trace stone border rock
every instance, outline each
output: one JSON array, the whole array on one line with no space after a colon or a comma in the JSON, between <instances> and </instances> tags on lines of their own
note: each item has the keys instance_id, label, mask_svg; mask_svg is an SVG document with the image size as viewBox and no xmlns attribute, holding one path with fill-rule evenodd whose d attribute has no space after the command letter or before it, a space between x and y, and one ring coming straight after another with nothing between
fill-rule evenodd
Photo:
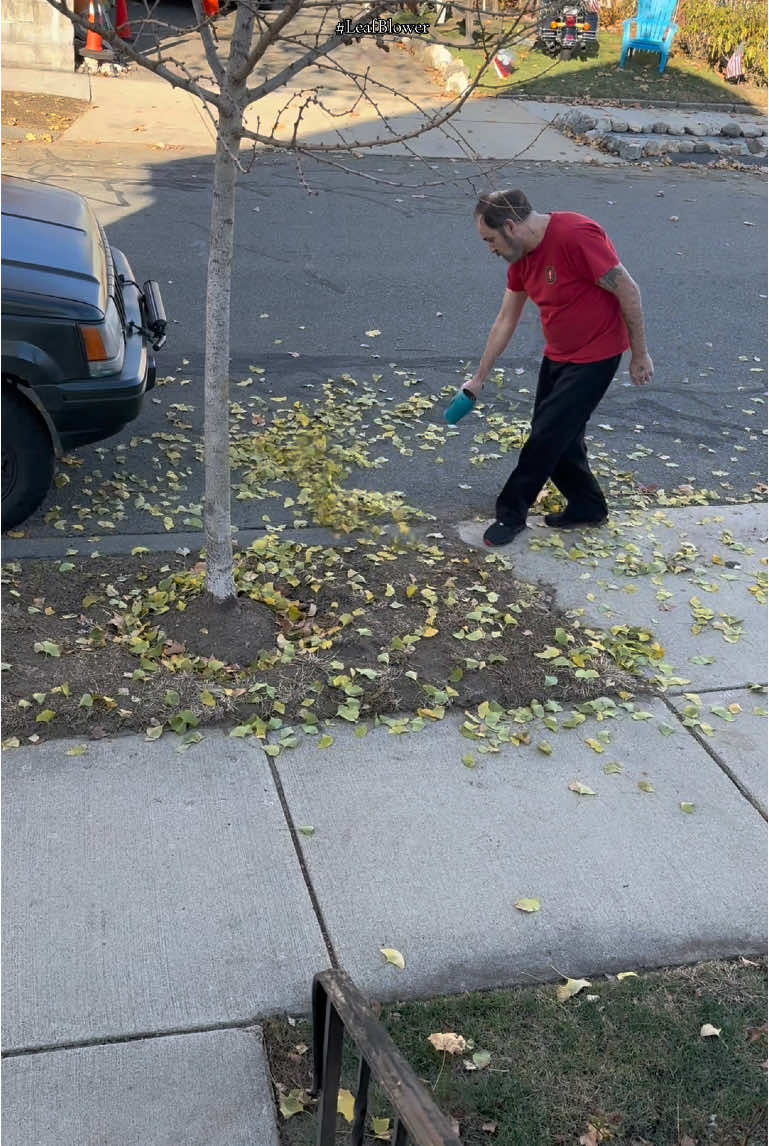
<instances>
[{"instance_id":1,"label":"stone border rock","mask_svg":"<svg viewBox=\"0 0 769 1146\"><path fill-rule=\"evenodd\" d=\"M568 112L556 114L551 124L566 135L630 162L651 158L658 158L673 154L705 154L734 159L749 156L767 157L767 126L755 123L741 123L731 118L720 124L696 122L677 123L655 118L642 122L629 122L619 116L603 115L591 110L577 108Z\"/></svg>"}]
</instances>

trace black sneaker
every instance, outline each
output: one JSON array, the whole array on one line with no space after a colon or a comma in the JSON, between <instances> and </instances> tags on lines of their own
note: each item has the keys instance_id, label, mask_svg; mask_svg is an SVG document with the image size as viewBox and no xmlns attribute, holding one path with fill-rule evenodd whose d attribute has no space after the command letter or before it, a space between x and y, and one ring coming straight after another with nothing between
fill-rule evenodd
<instances>
[{"instance_id":1,"label":"black sneaker","mask_svg":"<svg viewBox=\"0 0 769 1146\"><path fill-rule=\"evenodd\" d=\"M488 546L493 547L499 547L509 544L515 537L526 529L526 524L510 525L500 521L496 521L487 528L483 536L484 543Z\"/></svg>"},{"instance_id":2,"label":"black sneaker","mask_svg":"<svg viewBox=\"0 0 769 1146\"><path fill-rule=\"evenodd\" d=\"M608 519L608 513L596 518L582 519L572 516L566 510L560 513L545 515L544 520L545 524L550 527L564 529L590 528L598 527L604 524Z\"/></svg>"}]
</instances>

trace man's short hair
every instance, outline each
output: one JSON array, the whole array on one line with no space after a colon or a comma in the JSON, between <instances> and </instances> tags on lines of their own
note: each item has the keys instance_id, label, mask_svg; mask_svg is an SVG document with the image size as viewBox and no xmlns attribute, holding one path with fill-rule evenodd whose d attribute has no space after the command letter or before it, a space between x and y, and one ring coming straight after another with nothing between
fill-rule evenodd
<instances>
[{"instance_id":1,"label":"man's short hair","mask_svg":"<svg viewBox=\"0 0 769 1146\"><path fill-rule=\"evenodd\" d=\"M532 206L524 193L519 188L482 194L476 205L474 213L475 217L481 217L487 226L496 230L501 230L506 221L517 223L525 221L532 212Z\"/></svg>"}]
</instances>

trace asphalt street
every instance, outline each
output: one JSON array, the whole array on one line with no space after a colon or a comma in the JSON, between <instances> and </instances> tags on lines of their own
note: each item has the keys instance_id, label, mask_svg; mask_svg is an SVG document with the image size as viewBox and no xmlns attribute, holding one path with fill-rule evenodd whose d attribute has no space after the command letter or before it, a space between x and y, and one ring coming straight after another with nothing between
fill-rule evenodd
<instances>
[{"instance_id":1,"label":"asphalt street","mask_svg":"<svg viewBox=\"0 0 769 1146\"><path fill-rule=\"evenodd\" d=\"M627 360L589 428L599 470L628 473L630 481L670 489L683 483L714 492L726 502L746 495L764 480L766 405L766 217L764 182L736 171L605 169L552 164L485 165L371 156L347 161L352 173L312 164L300 172L292 158L263 156L239 183L232 307L232 393L243 427L259 432L262 418L299 400L311 414L326 393L326 423L338 416L340 447L348 454L359 434L370 459L388 458L372 470L353 465L349 485L403 492L406 501L444 520L487 514L517 455L500 448L499 426L530 415L542 342L536 310L530 305L502 361L504 383L486 387L487 406L447 436L442 409L480 354L504 291L506 263L491 261L474 228L472 210L478 190L520 184L539 210L575 210L591 216L607 229L623 262L641 286L656 380L643 391L629 385ZM5 170L77 189L90 199L115 245L127 252L139 279L159 279L172 327L158 366L163 383L149 396L139 419L111 441L77 451L77 463L61 466L62 481L23 529L27 537L156 532L194 527L203 488L199 444L203 412L204 305L212 161L151 151L152 125L132 153L90 150L15 152ZM236 475L235 523L244 528L296 519L282 501L249 496ZM367 409L353 435L344 406L357 395Z\"/></svg>"}]
</instances>

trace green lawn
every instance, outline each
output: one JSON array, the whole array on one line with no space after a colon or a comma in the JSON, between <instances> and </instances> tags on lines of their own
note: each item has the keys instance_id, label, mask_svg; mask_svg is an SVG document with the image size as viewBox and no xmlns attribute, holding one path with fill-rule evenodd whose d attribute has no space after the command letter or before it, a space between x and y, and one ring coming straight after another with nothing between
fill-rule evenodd
<instances>
[{"instance_id":1,"label":"green lawn","mask_svg":"<svg viewBox=\"0 0 769 1146\"><path fill-rule=\"evenodd\" d=\"M734 961L611 980L598 976L576 996L559 1003L554 985L484 993L383 1007L381 1017L399 1048L445 1112L458 1121L464 1146L575 1146L585 1134L587 1142L631 1146L681 1146L689 1140L698 1146L755 1146L766 1141L766 963ZM312 1042L309 1024L271 1022L264 1026L273 1080L288 1090L310 1087ZM316 1132L311 1102L305 1111L280 1123L284 1146L310 1146ZM469 1042L465 1053L454 1056L436 1052L427 1040L432 1033L455 1032ZM355 1091L354 1057L346 1055L342 1085ZM373 1092L370 1115L393 1118L381 1096ZM720 1029L720 1035L702 1037L704 1023ZM481 1068L469 1072L464 1064L478 1054ZM340 1116L338 1143L348 1140Z\"/></svg>"},{"instance_id":2,"label":"green lawn","mask_svg":"<svg viewBox=\"0 0 769 1146\"><path fill-rule=\"evenodd\" d=\"M631 58L622 71L618 66L622 32L618 29L601 29L599 33L599 55L583 62L577 59L561 62L527 46L513 47L515 70L510 78L501 81L490 67L479 85L479 93L497 95L503 92L529 99L557 98L566 102L578 99L586 102L615 100L672 101L679 103L738 103L767 108L767 89L744 83L736 86L728 83L705 63L695 61L681 54L671 56L663 74L658 74L659 57L649 53L640 53ZM457 47L456 53L466 64L471 76L475 76L485 57L480 50ZM456 30L450 28L443 34L447 40L461 38Z\"/></svg>"}]
</instances>

